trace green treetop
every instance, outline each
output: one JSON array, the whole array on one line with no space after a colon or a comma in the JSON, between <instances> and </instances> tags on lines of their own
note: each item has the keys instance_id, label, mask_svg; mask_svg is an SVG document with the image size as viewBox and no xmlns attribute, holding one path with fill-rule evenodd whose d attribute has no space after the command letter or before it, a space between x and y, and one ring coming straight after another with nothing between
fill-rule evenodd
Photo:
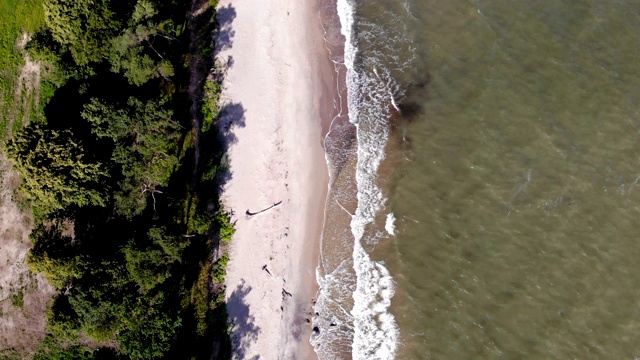
<instances>
[{"instance_id":1,"label":"green treetop","mask_svg":"<svg viewBox=\"0 0 640 360\"><path fill-rule=\"evenodd\" d=\"M89 162L85 157L85 150L80 143L74 140L70 131L45 130L39 125L31 125L20 132L7 143L7 150L23 180L21 187L23 195L33 203L35 213L39 215L45 215L51 212L73 205L81 206L92 205L105 206L106 200L105 190L102 184L109 174L100 162Z\"/></svg>"},{"instance_id":2,"label":"green treetop","mask_svg":"<svg viewBox=\"0 0 640 360\"><path fill-rule=\"evenodd\" d=\"M140 213L146 205L146 199L150 194L155 201L155 195L162 192L157 188L167 185L173 168L177 165L178 160L175 147L175 141L179 135L178 131L179 125L171 117L171 111L165 109L161 101L149 101L144 103L136 98L130 98L126 108L116 108L111 105L107 105L96 99L92 99L84 108L82 116L93 125L92 131L99 137L111 138L115 144L112 159L121 166L124 179L119 185L120 189L115 195L116 199L116 209L119 213L130 217Z\"/></svg>"},{"instance_id":3,"label":"green treetop","mask_svg":"<svg viewBox=\"0 0 640 360\"><path fill-rule=\"evenodd\" d=\"M44 4L46 24L55 40L69 49L74 59L78 65L85 65L90 62L99 61L108 56L110 45L109 40L121 26L114 13L109 7L109 0L77 0L73 1L61 0L45 0Z\"/></svg>"},{"instance_id":4,"label":"green treetop","mask_svg":"<svg viewBox=\"0 0 640 360\"><path fill-rule=\"evenodd\" d=\"M161 77L169 81L169 77L174 75L173 67L154 46L154 40L157 36L172 39L169 35L161 34L161 27L150 19L157 13L152 3L146 0L142 0L137 3L129 23L129 28L125 29L121 34L113 39L109 59L113 72L123 72L131 84L141 85L154 78ZM156 60L144 52L146 48L151 49Z\"/></svg>"}]
</instances>

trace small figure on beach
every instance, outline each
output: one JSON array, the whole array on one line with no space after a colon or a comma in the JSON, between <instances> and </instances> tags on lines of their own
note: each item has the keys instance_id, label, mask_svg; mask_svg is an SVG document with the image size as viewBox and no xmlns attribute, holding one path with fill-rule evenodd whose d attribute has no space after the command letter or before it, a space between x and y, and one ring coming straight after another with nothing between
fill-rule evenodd
<instances>
[{"instance_id":1,"label":"small figure on beach","mask_svg":"<svg viewBox=\"0 0 640 360\"><path fill-rule=\"evenodd\" d=\"M262 270L266 271L270 276L273 276L268 269L266 263L264 266L263 264Z\"/></svg>"}]
</instances>

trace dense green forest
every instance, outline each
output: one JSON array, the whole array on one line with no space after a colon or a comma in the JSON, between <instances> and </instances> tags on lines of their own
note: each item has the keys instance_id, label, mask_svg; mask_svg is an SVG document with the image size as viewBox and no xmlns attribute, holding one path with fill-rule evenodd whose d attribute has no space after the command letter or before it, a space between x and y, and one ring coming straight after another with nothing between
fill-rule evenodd
<instances>
[{"instance_id":1,"label":"dense green forest","mask_svg":"<svg viewBox=\"0 0 640 360\"><path fill-rule=\"evenodd\" d=\"M161 359L227 358L230 354L224 299L224 268L229 258L220 250L233 234L233 227L218 201L218 189L224 177L224 148L215 127L219 86L214 67L215 2L146 0L4 0L1 59L5 70L0 76L3 104L24 104L13 99L22 65L39 64L36 90L22 95L31 98L28 106L2 106L2 129L5 152L23 179L18 189L20 200L33 212L34 226L28 264L33 271L42 273L58 291L47 314L47 334L34 359ZM29 35L16 49L23 32Z\"/></svg>"}]
</instances>

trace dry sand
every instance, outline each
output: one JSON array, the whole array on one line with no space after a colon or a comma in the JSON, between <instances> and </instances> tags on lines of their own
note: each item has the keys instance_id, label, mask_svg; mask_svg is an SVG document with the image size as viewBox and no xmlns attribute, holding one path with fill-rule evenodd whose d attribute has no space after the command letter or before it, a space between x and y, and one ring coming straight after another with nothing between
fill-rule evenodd
<instances>
[{"instance_id":1,"label":"dry sand","mask_svg":"<svg viewBox=\"0 0 640 360\"><path fill-rule=\"evenodd\" d=\"M229 129L229 154L231 178L224 187L223 202L233 213L237 231L231 243L227 282L227 301L230 320L234 323L232 334L235 357L241 359L309 359L317 357L309 343L312 326L308 321L317 289L315 270L317 266L328 178L322 142L322 124L329 122L333 108L331 91L334 72L324 45L316 1L221 0L218 11L221 29L217 43L219 61L229 62L222 97L224 107L222 120ZM257 212L281 201L278 206L257 215L247 216L246 211Z\"/></svg>"},{"instance_id":2,"label":"dry sand","mask_svg":"<svg viewBox=\"0 0 640 360\"><path fill-rule=\"evenodd\" d=\"M29 271L26 261L28 251L32 245L28 236L32 227L32 219L21 210L13 198L14 190L19 181L18 175L11 170L11 166L4 156L0 153L0 359L4 356L17 355L23 358L31 358L45 335L45 312L49 301L54 293L54 289L48 284L42 275L35 275ZM15 305L11 298L23 293L23 303L20 307Z\"/></svg>"}]
</instances>

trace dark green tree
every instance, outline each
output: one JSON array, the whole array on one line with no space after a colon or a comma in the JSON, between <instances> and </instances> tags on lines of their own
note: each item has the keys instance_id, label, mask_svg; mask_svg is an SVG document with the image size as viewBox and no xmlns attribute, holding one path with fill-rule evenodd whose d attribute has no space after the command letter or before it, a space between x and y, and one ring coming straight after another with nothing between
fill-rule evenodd
<instances>
[{"instance_id":1,"label":"dark green tree","mask_svg":"<svg viewBox=\"0 0 640 360\"><path fill-rule=\"evenodd\" d=\"M77 281L68 293L68 302L77 321L79 331L87 335L94 340L100 342L113 340L117 333L123 326L124 317L129 316L125 303L140 295L135 290L135 285L131 280L126 270L121 262L117 260L104 260L102 261L95 261L87 265L82 278Z\"/></svg>"},{"instance_id":2,"label":"dark green tree","mask_svg":"<svg viewBox=\"0 0 640 360\"><path fill-rule=\"evenodd\" d=\"M67 229L63 227L60 222L55 219L47 221L47 226L41 224L33 230L31 236L36 245L29 251L27 261L32 271L43 274L47 279L49 283L58 289L63 289L70 284L73 279L81 277L84 263L83 256L79 255L79 250L73 238L64 233Z\"/></svg>"},{"instance_id":3,"label":"dark green tree","mask_svg":"<svg viewBox=\"0 0 640 360\"><path fill-rule=\"evenodd\" d=\"M162 102L158 100L143 102L135 98L130 98L125 108L117 108L94 99L85 105L82 116L93 125L93 132L99 137L113 139L115 146L112 157L115 162L121 166L124 179L119 185L120 190L115 193L116 209L120 214L130 217L139 214L145 209L147 196L152 196L155 205L156 195L163 193L159 188L167 185L173 169L178 164L176 141L179 135L179 124L171 118L171 111L165 109Z\"/></svg>"},{"instance_id":4,"label":"dark green tree","mask_svg":"<svg viewBox=\"0 0 640 360\"><path fill-rule=\"evenodd\" d=\"M63 0L45 0L44 4L46 24L54 39L65 47L69 49L76 63L81 66L92 62L99 61L108 56L110 48L110 40L122 26L109 6L111 1L105 0L77 0L73 1Z\"/></svg>"},{"instance_id":5,"label":"dark green tree","mask_svg":"<svg viewBox=\"0 0 640 360\"><path fill-rule=\"evenodd\" d=\"M189 244L189 238L180 236L172 235L167 231L165 227L153 227L148 231L148 236L154 245L158 246L169 259L180 262L182 261L182 252Z\"/></svg>"},{"instance_id":6,"label":"dark green tree","mask_svg":"<svg viewBox=\"0 0 640 360\"><path fill-rule=\"evenodd\" d=\"M181 325L181 320L175 308L168 308L165 304L164 295L160 294L148 299L143 297L139 297L127 303L127 316L123 320L123 326L117 335L118 344L120 344L122 353L130 356L133 360L160 358L170 347L172 341L175 341L175 337Z\"/></svg>"},{"instance_id":7,"label":"dark green tree","mask_svg":"<svg viewBox=\"0 0 640 360\"><path fill-rule=\"evenodd\" d=\"M190 242L186 238L170 235L164 227L152 227L148 233L148 238L152 243L145 248L142 248L133 241L128 244L123 250L126 261L126 266L130 276L138 285L143 292L146 292L161 284L170 277L173 264L181 261L182 252Z\"/></svg>"},{"instance_id":8,"label":"dark green tree","mask_svg":"<svg viewBox=\"0 0 640 360\"><path fill-rule=\"evenodd\" d=\"M154 78L161 77L169 81L169 77L174 75L173 65L154 47L155 38L160 37L172 39L169 35L162 34L162 28L150 20L156 13L155 8L151 2L146 0L140 0L136 5L127 29L112 40L112 46L109 59L113 72L122 72L131 84L141 85ZM147 49L151 50L155 60L149 55Z\"/></svg>"},{"instance_id":9,"label":"dark green tree","mask_svg":"<svg viewBox=\"0 0 640 360\"><path fill-rule=\"evenodd\" d=\"M160 249L152 248L141 250L136 248L133 243L123 249L126 260L126 266L132 279L137 283L142 292L147 292L163 282L170 277L170 265L174 262L166 256Z\"/></svg>"}]
</instances>

